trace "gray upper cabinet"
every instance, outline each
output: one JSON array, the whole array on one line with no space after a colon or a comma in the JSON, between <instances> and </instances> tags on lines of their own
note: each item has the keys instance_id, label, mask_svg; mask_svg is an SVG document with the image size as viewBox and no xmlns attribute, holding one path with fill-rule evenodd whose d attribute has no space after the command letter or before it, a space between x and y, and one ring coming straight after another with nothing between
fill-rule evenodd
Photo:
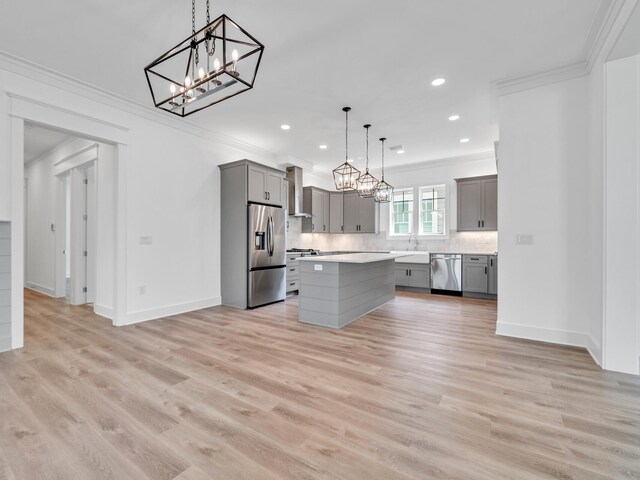
<instances>
[{"instance_id":1,"label":"gray upper cabinet","mask_svg":"<svg viewBox=\"0 0 640 480\"><path fill-rule=\"evenodd\" d=\"M248 201L278 206L283 206L283 200L282 193L285 173L277 171L252 163L248 165L248 190L247 195Z\"/></svg>"},{"instance_id":2,"label":"gray upper cabinet","mask_svg":"<svg viewBox=\"0 0 640 480\"><path fill-rule=\"evenodd\" d=\"M497 231L497 175L486 176L460 179L456 179L457 185L457 227L458 231Z\"/></svg>"},{"instance_id":3,"label":"gray upper cabinet","mask_svg":"<svg viewBox=\"0 0 640 480\"><path fill-rule=\"evenodd\" d=\"M330 233L330 203L329 192L313 187L303 187L303 207L305 212L311 212L312 218L303 218L302 223L302 233Z\"/></svg>"},{"instance_id":4,"label":"gray upper cabinet","mask_svg":"<svg viewBox=\"0 0 640 480\"><path fill-rule=\"evenodd\" d=\"M343 211L344 233L378 233L379 229L379 204L375 202L373 198L362 198L356 192L345 194L343 199L344 205Z\"/></svg>"},{"instance_id":5,"label":"gray upper cabinet","mask_svg":"<svg viewBox=\"0 0 640 480\"><path fill-rule=\"evenodd\" d=\"M489 264L488 268L489 272L488 283L488 293L491 294L497 295L498 291L498 281L497 277L498 267L498 256L489 256Z\"/></svg>"},{"instance_id":6,"label":"gray upper cabinet","mask_svg":"<svg viewBox=\"0 0 640 480\"><path fill-rule=\"evenodd\" d=\"M344 233L358 233L358 204L359 196L355 193L344 194L343 201L343 229Z\"/></svg>"},{"instance_id":7,"label":"gray upper cabinet","mask_svg":"<svg viewBox=\"0 0 640 480\"><path fill-rule=\"evenodd\" d=\"M330 229L329 228L330 233L343 233L343 193L330 193L329 195L330 209L329 207L330 213L329 221Z\"/></svg>"}]
</instances>

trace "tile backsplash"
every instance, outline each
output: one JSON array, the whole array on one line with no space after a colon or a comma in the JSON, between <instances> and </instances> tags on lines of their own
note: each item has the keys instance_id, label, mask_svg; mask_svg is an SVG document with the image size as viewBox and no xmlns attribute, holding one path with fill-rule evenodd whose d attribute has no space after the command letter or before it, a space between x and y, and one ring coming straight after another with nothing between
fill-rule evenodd
<instances>
[{"instance_id":1,"label":"tile backsplash","mask_svg":"<svg viewBox=\"0 0 640 480\"><path fill-rule=\"evenodd\" d=\"M302 218L288 217L289 225L287 236L287 248L311 248L323 251L348 251L361 250L365 251L386 250L414 250L414 242L409 243L407 239L395 239L387 237L387 232L383 231L377 234L315 234L301 233ZM498 237L497 232L464 232L450 231L449 238L443 239L429 239L419 238L417 249L435 253L492 253L498 251Z\"/></svg>"}]
</instances>

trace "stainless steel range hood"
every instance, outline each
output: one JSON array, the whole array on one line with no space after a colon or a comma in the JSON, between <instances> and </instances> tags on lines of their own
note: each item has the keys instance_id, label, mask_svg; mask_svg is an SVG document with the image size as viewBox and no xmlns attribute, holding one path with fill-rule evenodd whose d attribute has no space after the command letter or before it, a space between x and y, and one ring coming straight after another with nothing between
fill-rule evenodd
<instances>
[{"instance_id":1,"label":"stainless steel range hood","mask_svg":"<svg viewBox=\"0 0 640 480\"><path fill-rule=\"evenodd\" d=\"M309 218L313 215L303 211L303 172L302 168L294 166L286 168L286 176L289 181L289 215L291 216Z\"/></svg>"}]
</instances>

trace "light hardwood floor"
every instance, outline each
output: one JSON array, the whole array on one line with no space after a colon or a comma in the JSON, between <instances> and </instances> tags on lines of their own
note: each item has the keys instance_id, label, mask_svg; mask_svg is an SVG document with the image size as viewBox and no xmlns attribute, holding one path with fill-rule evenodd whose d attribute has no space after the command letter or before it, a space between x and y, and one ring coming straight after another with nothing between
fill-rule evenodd
<instances>
[{"instance_id":1,"label":"light hardwood floor","mask_svg":"<svg viewBox=\"0 0 640 480\"><path fill-rule=\"evenodd\" d=\"M26 291L25 349L0 355L0 479L116 479L121 480L300 479L575 479L640 478L640 381L634 377L600 371L585 351L495 336L495 302L400 293L394 301L339 332L297 323L296 299L248 312L219 307L118 329L89 310Z\"/></svg>"}]
</instances>

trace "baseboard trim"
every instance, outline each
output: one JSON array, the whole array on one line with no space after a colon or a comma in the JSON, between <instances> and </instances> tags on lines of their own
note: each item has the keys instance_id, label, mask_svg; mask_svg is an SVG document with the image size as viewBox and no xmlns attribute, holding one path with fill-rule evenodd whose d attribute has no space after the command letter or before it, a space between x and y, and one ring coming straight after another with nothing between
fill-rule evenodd
<instances>
[{"instance_id":1,"label":"baseboard trim","mask_svg":"<svg viewBox=\"0 0 640 480\"><path fill-rule=\"evenodd\" d=\"M594 360L598 365L598 366L602 367L601 358L602 360L602 352L601 345L596 342L591 335L586 335L586 339L587 343L586 348Z\"/></svg>"},{"instance_id":2,"label":"baseboard trim","mask_svg":"<svg viewBox=\"0 0 640 480\"><path fill-rule=\"evenodd\" d=\"M119 322L117 326L125 326L166 317L179 314L203 309L215 306L221 305L221 296L201 300L172 305L153 309L144 310L128 313L124 322Z\"/></svg>"},{"instance_id":3,"label":"baseboard trim","mask_svg":"<svg viewBox=\"0 0 640 480\"><path fill-rule=\"evenodd\" d=\"M104 306L102 305L94 304L94 312L98 315L106 318L112 320L114 319L113 310L113 308Z\"/></svg>"},{"instance_id":4,"label":"baseboard trim","mask_svg":"<svg viewBox=\"0 0 640 480\"><path fill-rule=\"evenodd\" d=\"M5 337L1 337L0 340L0 352L4 352L12 350L12 343L11 338L12 337L9 336Z\"/></svg>"},{"instance_id":5,"label":"baseboard trim","mask_svg":"<svg viewBox=\"0 0 640 480\"><path fill-rule=\"evenodd\" d=\"M496 328L496 334L498 335L525 339L556 344L581 347L586 348L587 344L587 335L583 333L571 331L548 329L509 323L499 322Z\"/></svg>"},{"instance_id":6,"label":"baseboard trim","mask_svg":"<svg viewBox=\"0 0 640 480\"><path fill-rule=\"evenodd\" d=\"M26 281L28 282L25 282L25 287L27 288L49 296L55 298L55 293L54 289L44 286L31 282Z\"/></svg>"}]
</instances>

